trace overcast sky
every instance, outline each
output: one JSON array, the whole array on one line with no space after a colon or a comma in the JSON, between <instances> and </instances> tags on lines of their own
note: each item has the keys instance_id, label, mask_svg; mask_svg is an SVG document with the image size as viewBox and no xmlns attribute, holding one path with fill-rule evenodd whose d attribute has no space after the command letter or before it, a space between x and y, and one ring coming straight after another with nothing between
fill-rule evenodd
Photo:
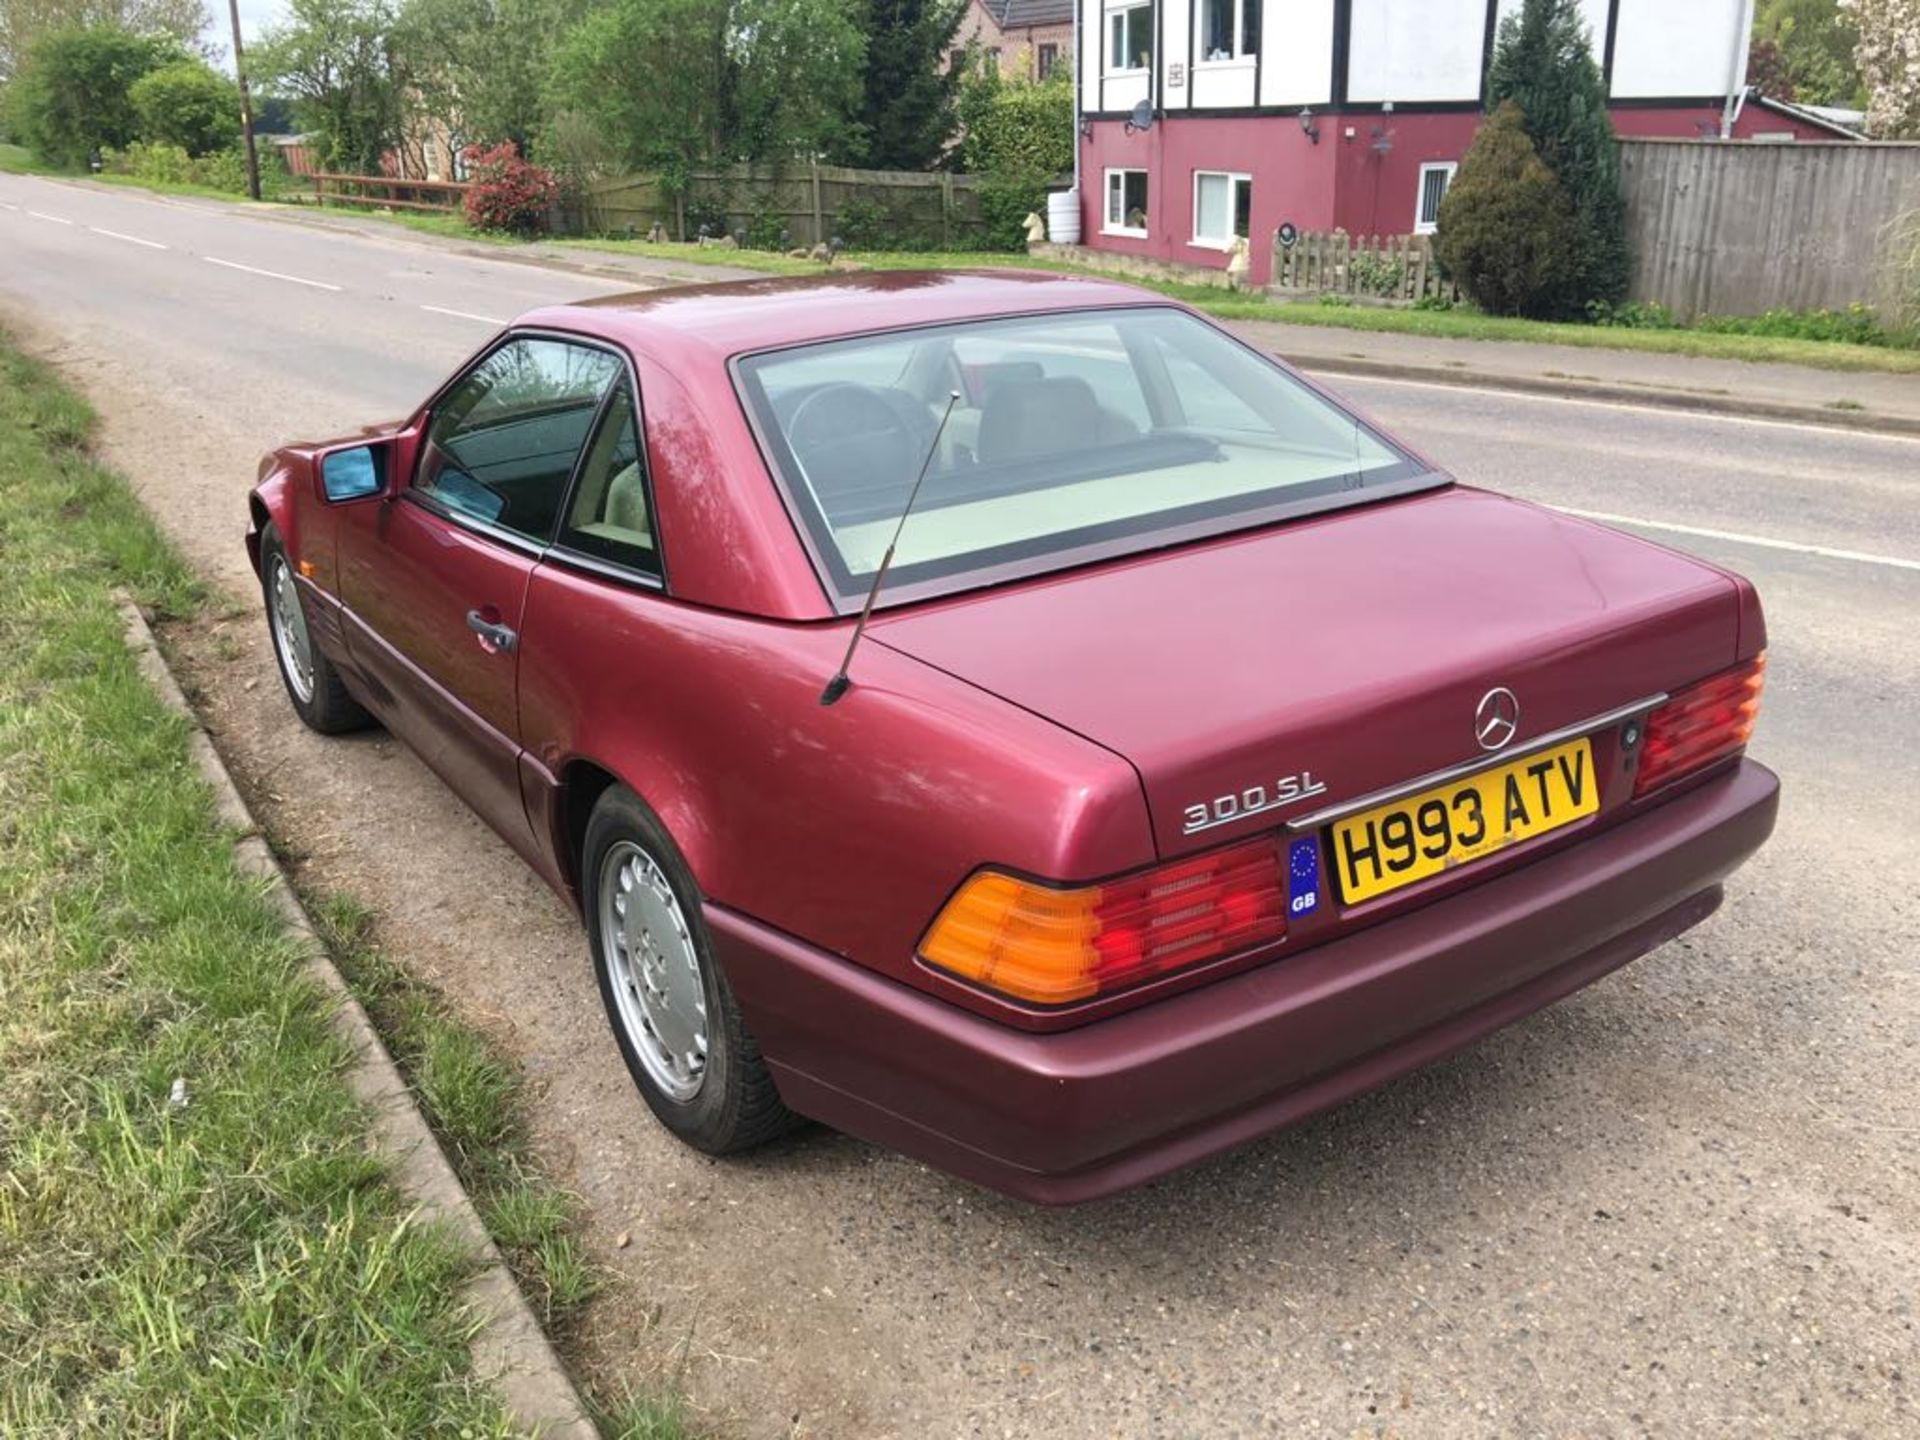
<instances>
[{"instance_id":1,"label":"overcast sky","mask_svg":"<svg viewBox=\"0 0 1920 1440\"><path fill-rule=\"evenodd\" d=\"M265 28L284 19L287 12L287 0L238 0L243 43L251 47ZM230 24L227 0L206 0L213 22L208 34L209 43L230 70Z\"/></svg>"}]
</instances>

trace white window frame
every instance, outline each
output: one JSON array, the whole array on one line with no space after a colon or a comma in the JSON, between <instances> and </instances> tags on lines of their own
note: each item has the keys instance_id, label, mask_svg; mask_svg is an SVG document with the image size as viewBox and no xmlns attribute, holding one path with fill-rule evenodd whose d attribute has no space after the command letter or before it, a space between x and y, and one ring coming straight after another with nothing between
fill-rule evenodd
<instances>
[{"instance_id":1,"label":"white window frame","mask_svg":"<svg viewBox=\"0 0 1920 1440\"><path fill-rule=\"evenodd\" d=\"M1442 201L1458 169L1458 162L1447 161L1443 162L1425 162L1420 165L1416 185L1413 234L1430 235L1438 231L1438 206L1431 221L1424 219L1421 212L1427 188L1428 176L1434 172L1444 172L1447 176L1447 181L1441 195Z\"/></svg>"},{"instance_id":2,"label":"white window frame","mask_svg":"<svg viewBox=\"0 0 1920 1440\"><path fill-rule=\"evenodd\" d=\"M1190 244L1197 247L1223 251L1230 250L1238 237L1231 231L1232 220L1239 207L1234 187L1241 185L1250 187L1252 178L1249 172L1235 172L1195 170L1193 174L1191 199L1192 235ZM1200 213L1199 195L1202 179L1219 178L1229 182L1229 199L1227 209L1230 230L1225 237L1217 239L1200 235L1198 228Z\"/></svg>"},{"instance_id":3,"label":"white window frame","mask_svg":"<svg viewBox=\"0 0 1920 1440\"><path fill-rule=\"evenodd\" d=\"M1125 23L1125 17L1136 11L1147 11L1149 27L1151 31L1152 0L1139 0L1141 2L1115 5L1105 11L1105 31L1102 55L1104 75L1136 75L1148 73L1152 58L1152 41L1150 33L1149 47L1150 65L1125 64L1117 66L1112 62L1115 25Z\"/></svg>"},{"instance_id":4,"label":"white window frame","mask_svg":"<svg viewBox=\"0 0 1920 1440\"><path fill-rule=\"evenodd\" d=\"M1246 50L1241 47L1244 43L1246 11L1250 8L1259 9L1265 0L1193 0L1194 5L1202 7L1211 3L1229 4L1233 11L1232 30L1232 54L1218 58L1211 58L1197 51L1198 43L1204 39L1204 18L1200 15L1195 16L1199 21L1195 28L1196 50L1193 62L1196 67L1245 65L1257 59L1258 50Z\"/></svg>"},{"instance_id":5,"label":"white window frame","mask_svg":"<svg viewBox=\"0 0 1920 1440\"><path fill-rule=\"evenodd\" d=\"M1103 224L1101 234L1138 238L1148 238L1148 228L1125 225L1124 202L1125 198L1124 177L1136 174L1146 177L1149 205L1151 201L1152 180L1150 171L1140 167L1105 168L1104 175ZM1114 203L1116 192L1116 182L1120 182L1118 192L1122 208L1119 220L1114 218Z\"/></svg>"}]
</instances>

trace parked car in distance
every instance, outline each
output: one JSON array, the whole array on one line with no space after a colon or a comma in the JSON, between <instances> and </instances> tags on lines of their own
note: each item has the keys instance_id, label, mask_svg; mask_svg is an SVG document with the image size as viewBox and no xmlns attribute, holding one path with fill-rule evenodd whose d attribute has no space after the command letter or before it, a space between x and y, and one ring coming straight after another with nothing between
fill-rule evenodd
<instances>
[{"instance_id":1,"label":"parked car in distance","mask_svg":"<svg viewBox=\"0 0 1920 1440\"><path fill-rule=\"evenodd\" d=\"M1136 1185L1294 1122L1445 1054L1596 979L1703 920L1775 822L1777 780L1744 754L1760 693L1765 627L1753 587L1719 568L1601 526L1462 485L1281 364L1162 296L1092 279L997 272L826 276L648 292L531 312L496 337L404 422L269 455L252 493L249 541L286 690L304 722L329 734L377 721L407 743L581 915L612 1029L641 1095L671 1132L715 1154L753 1145L805 1115L1022 1198L1069 1204Z\"/></svg>"}]
</instances>

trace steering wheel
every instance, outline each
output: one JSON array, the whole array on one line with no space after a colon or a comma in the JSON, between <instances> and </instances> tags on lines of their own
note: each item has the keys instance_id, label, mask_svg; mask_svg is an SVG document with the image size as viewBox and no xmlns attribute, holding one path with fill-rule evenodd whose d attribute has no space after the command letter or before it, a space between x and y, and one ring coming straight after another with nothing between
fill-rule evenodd
<instances>
[{"instance_id":1,"label":"steering wheel","mask_svg":"<svg viewBox=\"0 0 1920 1440\"><path fill-rule=\"evenodd\" d=\"M849 489L905 483L917 458L913 452L914 436L898 411L881 393L867 386L851 382L832 382L808 394L795 409L786 429L789 445L811 472L830 467L851 473L829 477L846 481Z\"/></svg>"}]
</instances>

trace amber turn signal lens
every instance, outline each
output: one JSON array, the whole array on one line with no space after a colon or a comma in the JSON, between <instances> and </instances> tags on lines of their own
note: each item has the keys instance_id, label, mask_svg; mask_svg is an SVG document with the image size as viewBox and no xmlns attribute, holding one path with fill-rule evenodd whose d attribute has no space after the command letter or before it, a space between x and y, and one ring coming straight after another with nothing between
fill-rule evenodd
<instances>
[{"instance_id":1,"label":"amber turn signal lens","mask_svg":"<svg viewBox=\"0 0 1920 1440\"><path fill-rule=\"evenodd\" d=\"M1757 717L1765 667L1765 654L1679 692L1649 715L1635 779L1635 796L1642 795L1739 751L1749 740Z\"/></svg>"},{"instance_id":2,"label":"amber turn signal lens","mask_svg":"<svg viewBox=\"0 0 1920 1440\"><path fill-rule=\"evenodd\" d=\"M1285 932L1283 882L1278 845L1267 840L1228 848L1095 886L1057 888L988 870L971 877L940 912L918 949L925 963L1025 1002L1052 1005L1081 1001L1280 938Z\"/></svg>"}]
</instances>

